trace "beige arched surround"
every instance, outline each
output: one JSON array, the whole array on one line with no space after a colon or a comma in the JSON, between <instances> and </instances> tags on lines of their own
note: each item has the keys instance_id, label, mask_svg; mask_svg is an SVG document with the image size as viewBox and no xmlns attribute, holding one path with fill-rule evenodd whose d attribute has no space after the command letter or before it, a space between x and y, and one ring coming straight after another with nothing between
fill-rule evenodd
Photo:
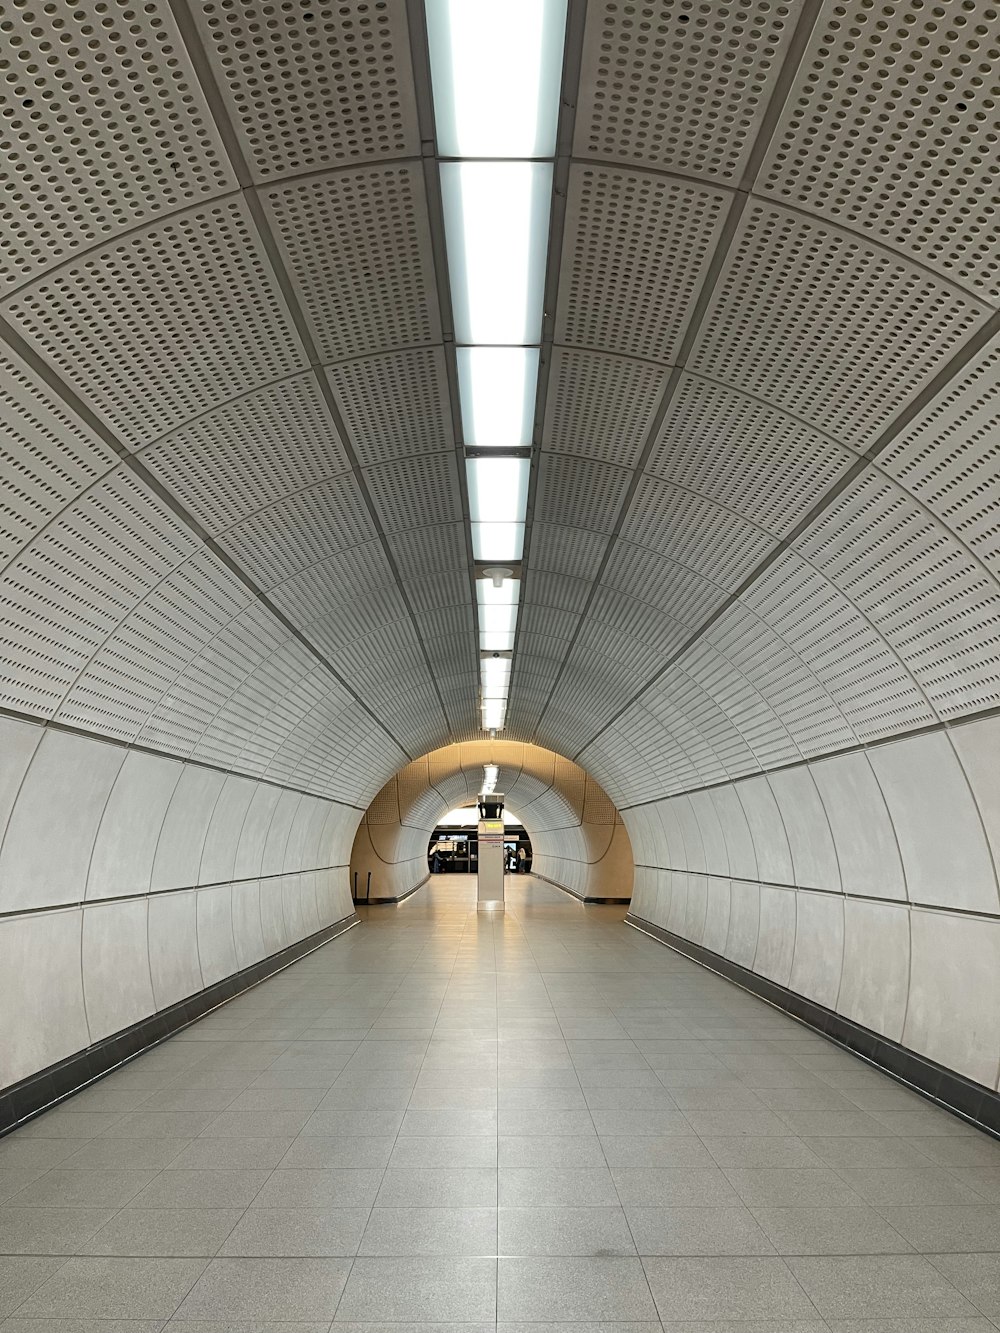
<instances>
[{"instance_id":1,"label":"beige arched surround","mask_svg":"<svg viewBox=\"0 0 1000 1333\"><path fill-rule=\"evenodd\" d=\"M533 871L584 900L631 900L634 864L629 837L620 815L602 788L581 767L545 748L502 740L455 744L437 749L401 769L376 795L358 828L351 857L352 884L356 873L359 890L364 893L371 872L371 899L399 901L427 879L427 847L432 831L443 814L481 791L485 763L495 763L500 767L496 790L505 793L506 804L522 821L533 843Z\"/></svg>"}]
</instances>

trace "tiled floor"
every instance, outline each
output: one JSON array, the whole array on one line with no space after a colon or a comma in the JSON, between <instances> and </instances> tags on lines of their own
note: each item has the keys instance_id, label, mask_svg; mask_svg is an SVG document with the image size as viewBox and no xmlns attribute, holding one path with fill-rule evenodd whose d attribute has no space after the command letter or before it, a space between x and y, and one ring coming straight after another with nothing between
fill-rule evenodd
<instances>
[{"instance_id":1,"label":"tiled floor","mask_svg":"<svg viewBox=\"0 0 1000 1333\"><path fill-rule=\"evenodd\" d=\"M330 1328L402 1333L448 1323L452 1333L542 1333L546 1324L573 1333L764 1333L985 1333L1000 1327L1000 1147L747 995L621 924L622 908L584 908L538 881L508 880L509 911L498 921L475 915L473 880L443 876L398 909L377 908L360 927L0 1143L0 1333L326 1333Z\"/></svg>"}]
</instances>

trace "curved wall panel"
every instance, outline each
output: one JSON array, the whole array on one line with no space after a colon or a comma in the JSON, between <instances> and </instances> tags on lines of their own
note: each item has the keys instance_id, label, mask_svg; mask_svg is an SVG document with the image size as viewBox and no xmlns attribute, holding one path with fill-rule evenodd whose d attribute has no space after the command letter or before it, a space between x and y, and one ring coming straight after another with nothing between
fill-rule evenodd
<instances>
[{"instance_id":1,"label":"curved wall panel","mask_svg":"<svg viewBox=\"0 0 1000 1333\"><path fill-rule=\"evenodd\" d=\"M346 868L358 810L116 744L0 717L0 939L4 1016L0 1041L0 1089L123 1029L352 914ZM238 847L250 848L242 868L251 872L233 878ZM262 870L263 851L270 847L272 871Z\"/></svg>"},{"instance_id":2,"label":"curved wall panel","mask_svg":"<svg viewBox=\"0 0 1000 1333\"><path fill-rule=\"evenodd\" d=\"M422 884L428 877L427 848L437 821L450 809L466 803L481 791L486 762L500 766L496 790L505 794L505 809L520 819L532 840L532 871L585 900L607 898L626 902L632 897L633 874L632 851L624 824L605 792L578 766L540 747L497 741L468 743L441 748L405 767L381 789L358 827L351 856L351 878L364 898L371 873L371 899L398 900Z\"/></svg>"},{"instance_id":3,"label":"curved wall panel","mask_svg":"<svg viewBox=\"0 0 1000 1333\"><path fill-rule=\"evenodd\" d=\"M700 944L992 1089L1000 1079L1000 902L995 851L999 762L997 719L991 717L888 742L861 751L790 767L699 793L696 804L712 795L731 867L746 867L751 857L760 870L753 878L732 878L728 898L705 870L701 849L676 835L693 803L685 794L622 811L637 857L637 889L631 915ZM705 884L710 908L704 916L690 908L694 883Z\"/></svg>"}]
</instances>

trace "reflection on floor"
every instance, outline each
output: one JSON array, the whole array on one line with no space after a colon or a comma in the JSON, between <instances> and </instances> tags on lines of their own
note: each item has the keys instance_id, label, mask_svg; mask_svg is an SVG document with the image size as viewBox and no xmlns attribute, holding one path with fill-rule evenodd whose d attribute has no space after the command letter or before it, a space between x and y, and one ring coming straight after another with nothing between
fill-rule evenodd
<instances>
[{"instance_id":1,"label":"reflection on floor","mask_svg":"<svg viewBox=\"0 0 1000 1333\"><path fill-rule=\"evenodd\" d=\"M727 1333L986 1333L1000 1322L1000 1147L766 1006L622 924L622 908L586 908L534 879L508 878L508 913L494 920L475 913L473 878L441 876L399 908L367 908L365 924L0 1143L0 1295L0 1333L317 1333L348 1324L465 1323L465 1333L523 1323L655 1331Z\"/></svg>"}]
</instances>

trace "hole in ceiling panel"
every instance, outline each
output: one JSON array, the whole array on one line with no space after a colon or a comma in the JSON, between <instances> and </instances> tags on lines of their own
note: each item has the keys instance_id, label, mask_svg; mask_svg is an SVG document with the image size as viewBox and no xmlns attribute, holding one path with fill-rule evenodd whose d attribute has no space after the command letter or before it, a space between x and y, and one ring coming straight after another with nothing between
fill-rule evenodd
<instances>
[{"instance_id":1,"label":"hole in ceiling panel","mask_svg":"<svg viewBox=\"0 0 1000 1333\"><path fill-rule=\"evenodd\" d=\"M455 445L443 350L437 348L397 352L383 357L361 360L326 369L352 446L362 466L375 465L396 458L435 453Z\"/></svg>"},{"instance_id":2,"label":"hole in ceiling panel","mask_svg":"<svg viewBox=\"0 0 1000 1333\"><path fill-rule=\"evenodd\" d=\"M556 342L669 363L678 350L729 204L729 196L690 183L639 173L576 165L571 169L555 335Z\"/></svg>"},{"instance_id":3,"label":"hole in ceiling panel","mask_svg":"<svg viewBox=\"0 0 1000 1333\"><path fill-rule=\"evenodd\" d=\"M667 379L662 369L635 361L557 348L553 352L547 395L543 448L630 467L635 465Z\"/></svg>"},{"instance_id":4,"label":"hole in ceiling panel","mask_svg":"<svg viewBox=\"0 0 1000 1333\"><path fill-rule=\"evenodd\" d=\"M859 240L771 205L750 203L691 361L691 369L766 399L839 438L850 448L864 449L988 317L988 312L969 296Z\"/></svg>"},{"instance_id":5,"label":"hole in ceiling panel","mask_svg":"<svg viewBox=\"0 0 1000 1333\"><path fill-rule=\"evenodd\" d=\"M196 7L196 19L257 180L331 166L420 154L405 9L400 0L352 0L351 4L264 3L259 0L205 0Z\"/></svg>"},{"instance_id":6,"label":"hole in ceiling panel","mask_svg":"<svg viewBox=\"0 0 1000 1333\"><path fill-rule=\"evenodd\" d=\"M360 171L346 171L277 186L262 192L323 360L336 361L412 344L424 344L441 340L423 178L419 168L408 165L387 165Z\"/></svg>"},{"instance_id":7,"label":"hole in ceiling panel","mask_svg":"<svg viewBox=\"0 0 1000 1333\"><path fill-rule=\"evenodd\" d=\"M588 6L579 107L576 120L575 152L579 156L634 160L669 170L726 181L737 179L746 161L794 27L800 5L761 0L726 3L714 0L659 0L656 4L629 3L625 0L601 0Z\"/></svg>"},{"instance_id":8,"label":"hole in ceiling panel","mask_svg":"<svg viewBox=\"0 0 1000 1333\"><path fill-rule=\"evenodd\" d=\"M756 187L871 235L987 295L1000 296L1000 258L996 222L1000 201L996 165L1000 120L996 73L1000 52L1000 9L984 0L965 0L961 3L888 5L856 0L823 8Z\"/></svg>"},{"instance_id":9,"label":"hole in ceiling panel","mask_svg":"<svg viewBox=\"0 0 1000 1333\"><path fill-rule=\"evenodd\" d=\"M305 358L242 201L232 201L191 212L100 250L14 297L5 312L20 333L37 347L64 379L131 447L139 447L192 417L306 366Z\"/></svg>"},{"instance_id":10,"label":"hole in ceiling panel","mask_svg":"<svg viewBox=\"0 0 1000 1333\"><path fill-rule=\"evenodd\" d=\"M237 187L168 6L149 0L139 12L124 0L44 5L44 18L21 3L0 4L5 57L0 57L5 89L0 148L6 168L0 183L3 238L0 242L0 281L9 291L77 253L163 213L173 211Z\"/></svg>"}]
</instances>

